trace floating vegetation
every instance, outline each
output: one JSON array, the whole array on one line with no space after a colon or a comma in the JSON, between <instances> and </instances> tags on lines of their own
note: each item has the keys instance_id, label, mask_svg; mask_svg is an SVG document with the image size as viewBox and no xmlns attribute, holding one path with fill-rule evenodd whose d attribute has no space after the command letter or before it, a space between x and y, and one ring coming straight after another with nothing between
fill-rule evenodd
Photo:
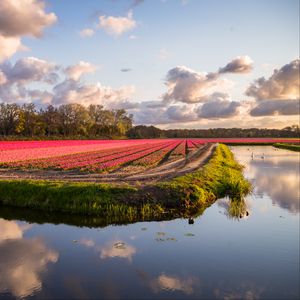
<instances>
[{"instance_id":1,"label":"floating vegetation","mask_svg":"<svg viewBox=\"0 0 300 300\"><path fill-rule=\"evenodd\" d=\"M163 232L157 232L156 234L159 236L165 236L167 234Z\"/></svg>"},{"instance_id":2,"label":"floating vegetation","mask_svg":"<svg viewBox=\"0 0 300 300\"><path fill-rule=\"evenodd\" d=\"M191 237L195 236L195 234L191 233L187 233L185 234L184 235L184 236Z\"/></svg>"},{"instance_id":3,"label":"floating vegetation","mask_svg":"<svg viewBox=\"0 0 300 300\"><path fill-rule=\"evenodd\" d=\"M126 247L125 243L121 242L118 242L114 244L114 248L119 249L126 249Z\"/></svg>"}]
</instances>

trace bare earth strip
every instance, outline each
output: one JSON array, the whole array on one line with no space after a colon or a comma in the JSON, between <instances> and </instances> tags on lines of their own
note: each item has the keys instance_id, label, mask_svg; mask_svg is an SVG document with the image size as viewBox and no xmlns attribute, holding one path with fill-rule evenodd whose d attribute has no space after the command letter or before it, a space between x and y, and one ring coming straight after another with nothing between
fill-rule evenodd
<instances>
[{"instance_id":1,"label":"bare earth strip","mask_svg":"<svg viewBox=\"0 0 300 300\"><path fill-rule=\"evenodd\" d=\"M130 166L121 168L112 173L105 174L87 173L68 171L42 170L24 170L0 169L0 179L31 179L54 180L60 180L78 182L100 182L129 183L133 184L138 183L145 184L158 182L164 180L166 180L192 172L202 167L209 159L212 155L217 145L209 143L198 149L188 154L187 157L170 162L166 161L165 163L154 168L148 169L141 167L136 167Z\"/></svg>"}]
</instances>

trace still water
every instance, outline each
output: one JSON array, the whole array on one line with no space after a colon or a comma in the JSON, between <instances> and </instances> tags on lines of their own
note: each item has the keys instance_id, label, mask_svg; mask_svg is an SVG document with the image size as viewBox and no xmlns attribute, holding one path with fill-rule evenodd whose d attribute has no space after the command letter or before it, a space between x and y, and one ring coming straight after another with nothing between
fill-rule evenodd
<instances>
[{"instance_id":1,"label":"still water","mask_svg":"<svg viewBox=\"0 0 300 300\"><path fill-rule=\"evenodd\" d=\"M299 299L299 153L265 146L257 147L231 147L237 159L246 166L245 175L254 185L254 192L240 205L230 203L228 199L221 199L209 208L190 225L186 219L157 222L143 222L127 225L111 225L95 228L63 224L54 224L39 214L28 217L26 212L15 214L16 210L0 208L0 299L26 298L31 299L85 299L90 298L109 299Z\"/></svg>"}]
</instances>

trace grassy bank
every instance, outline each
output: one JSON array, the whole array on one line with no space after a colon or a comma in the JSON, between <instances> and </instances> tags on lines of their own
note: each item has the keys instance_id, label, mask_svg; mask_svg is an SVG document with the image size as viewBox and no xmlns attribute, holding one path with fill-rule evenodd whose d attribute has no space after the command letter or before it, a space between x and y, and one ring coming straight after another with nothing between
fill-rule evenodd
<instances>
[{"instance_id":1,"label":"grassy bank","mask_svg":"<svg viewBox=\"0 0 300 300\"><path fill-rule=\"evenodd\" d=\"M276 143L272 145L275 146L273 147L284 149L288 149L288 150L300 152L300 144L297 145L293 144L292 144Z\"/></svg>"},{"instance_id":2,"label":"grassy bank","mask_svg":"<svg viewBox=\"0 0 300 300\"><path fill-rule=\"evenodd\" d=\"M227 195L237 199L242 197L250 191L250 184L243 178L242 168L234 159L233 155L226 145L218 145L212 157L203 169L174 179L170 181L140 188L127 185L122 185L87 183L77 183L53 181L29 180L0 180L0 204L25 208L39 209L45 211L55 211L79 214L103 216L108 219L117 222L128 222L174 216L201 214L205 208L219 198Z\"/></svg>"}]
</instances>

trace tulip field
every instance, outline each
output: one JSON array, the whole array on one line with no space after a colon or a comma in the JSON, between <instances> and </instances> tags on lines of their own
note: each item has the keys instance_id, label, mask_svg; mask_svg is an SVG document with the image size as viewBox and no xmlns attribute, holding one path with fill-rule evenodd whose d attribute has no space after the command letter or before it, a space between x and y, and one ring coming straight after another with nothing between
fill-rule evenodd
<instances>
[{"instance_id":1,"label":"tulip field","mask_svg":"<svg viewBox=\"0 0 300 300\"><path fill-rule=\"evenodd\" d=\"M152 139L130 140L67 140L45 141L0 141L0 168L23 169L21 170L31 169L56 170L67 171L72 170L97 173L108 172L118 169L124 166L131 166L154 167L169 159L174 160L183 158L189 153L195 151L208 142L241 143L272 143L299 142L299 140L281 139L247 139Z\"/></svg>"}]
</instances>

